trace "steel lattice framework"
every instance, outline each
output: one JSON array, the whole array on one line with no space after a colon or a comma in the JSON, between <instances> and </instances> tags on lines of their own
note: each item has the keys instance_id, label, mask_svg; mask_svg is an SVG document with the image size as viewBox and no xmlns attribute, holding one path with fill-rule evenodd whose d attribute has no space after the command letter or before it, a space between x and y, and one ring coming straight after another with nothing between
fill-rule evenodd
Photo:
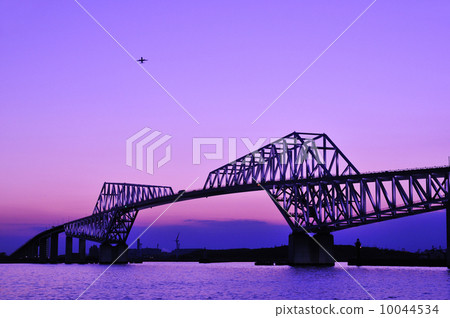
<instances>
[{"instance_id":1,"label":"steel lattice framework","mask_svg":"<svg viewBox=\"0 0 450 318\"><path fill-rule=\"evenodd\" d=\"M444 201L448 200L449 184L449 168L417 170L375 173L362 175L326 134L300 133L294 132L282 138L209 173L203 190L217 190L255 184L266 189L293 231L302 231L302 227L311 232L328 232L382 220L437 210L444 208Z\"/></svg>"},{"instance_id":2,"label":"steel lattice framework","mask_svg":"<svg viewBox=\"0 0 450 318\"><path fill-rule=\"evenodd\" d=\"M319 178L325 176L337 176L359 174L358 170L354 166L326 134L300 133L294 132L253 152L215 170L210 172L205 183L204 189L227 187L254 183L256 182L261 184L272 181L277 181Z\"/></svg>"},{"instance_id":3,"label":"steel lattice framework","mask_svg":"<svg viewBox=\"0 0 450 318\"><path fill-rule=\"evenodd\" d=\"M450 167L413 170L393 171L378 173L362 174L351 176L317 178L310 180L301 180L265 187L270 192L280 211L293 231L302 231L303 226L308 232L329 232L374 222L443 209L449 197L449 181Z\"/></svg>"},{"instance_id":4,"label":"steel lattice framework","mask_svg":"<svg viewBox=\"0 0 450 318\"><path fill-rule=\"evenodd\" d=\"M101 242L116 243L125 242L137 215L139 203L145 202L164 197L170 196L174 194L171 187L163 186L156 186L132 184L120 183L104 183L93 212L91 216L73 221L64 225L66 235L76 237L84 238L92 241Z\"/></svg>"}]
</instances>

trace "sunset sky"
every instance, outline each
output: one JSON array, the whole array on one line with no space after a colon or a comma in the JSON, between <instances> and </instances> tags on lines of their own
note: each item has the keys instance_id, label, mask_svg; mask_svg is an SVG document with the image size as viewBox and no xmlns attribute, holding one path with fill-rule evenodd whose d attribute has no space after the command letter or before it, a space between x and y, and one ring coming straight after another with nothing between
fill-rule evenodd
<instances>
[{"instance_id":1,"label":"sunset sky","mask_svg":"<svg viewBox=\"0 0 450 318\"><path fill-rule=\"evenodd\" d=\"M184 189L198 177L192 189L202 188L209 171L227 163L228 149L223 160L203 160L200 165L192 165L192 138L200 137L238 138L238 156L247 152L239 138L246 137L255 142L260 138L282 137L293 131L327 133L361 172L448 165L450 153L450 41L450 2L444 1L275 1L44 1L0 1L0 75L0 251L11 252L42 229L91 214L103 182L123 182L172 186L175 192ZM143 237L144 245L173 249L176 232L183 232L182 247L256 247L286 244L289 227L266 194L259 192L189 201L173 205ZM335 233L337 244L352 244L359 236L366 245L417 250L445 244L444 212L437 212ZM145 126L171 136L172 160L151 175L125 165L125 141ZM131 236L135 237L164 210L166 206L140 212ZM302 73L300 78L253 124L254 120ZM151 78L149 73L193 116L194 120ZM148 60L143 66L149 75L133 60L142 56ZM164 156L163 149L155 155Z\"/></svg>"}]
</instances>

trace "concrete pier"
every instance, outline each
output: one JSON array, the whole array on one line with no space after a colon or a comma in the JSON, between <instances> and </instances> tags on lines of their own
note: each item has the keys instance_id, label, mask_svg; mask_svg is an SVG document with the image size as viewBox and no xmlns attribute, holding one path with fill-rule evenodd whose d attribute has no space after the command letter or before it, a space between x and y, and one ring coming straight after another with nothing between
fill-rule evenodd
<instances>
[{"instance_id":1,"label":"concrete pier","mask_svg":"<svg viewBox=\"0 0 450 318\"><path fill-rule=\"evenodd\" d=\"M123 244L119 244L116 246L115 247L114 259L117 259L116 264L126 264L128 263L128 259L127 255L128 255L127 251L128 245L124 243Z\"/></svg>"},{"instance_id":2,"label":"concrete pier","mask_svg":"<svg viewBox=\"0 0 450 318\"><path fill-rule=\"evenodd\" d=\"M66 236L65 245L65 262L66 264L70 264L73 263L73 238L69 236Z\"/></svg>"},{"instance_id":3,"label":"concrete pier","mask_svg":"<svg viewBox=\"0 0 450 318\"><path fill-rule=\"evenodd\" d=\"M58 233L54 233L51 235L50 252L50 260L53 262L57 262L58 256Z\"/></svg>"},{"instance_id":4,"label":"concrete pier","mask_svg":"<svg viewBox=\"0 0 450 318\"><path fill-rule=\"evenodd\" d=\"M86 262L86 240L81 238L79 238L79 262L82 263Z\"/></svg>"},{"instance_id":5,"label":"concrete pier","mask_svg":"<svg viewBox=\"0 0 450 318\"><path fill-rule=\"evenodd\" d=\"M111 245L107 243L104 243L100 245L99 252L99 263L102 264L111 264L113 261L113 249Z\"/></svg>"},{"instance_id":6,"label":"concrete pier","mask_svg":"<svg viewBox=\"0 0 450 318\"><path fill-rule=\"evenodd\" d=\"M333 255L334 245L334 237L332 234L328 233L318 233L314 235L314 237L320 244L323 248L322 248L315 243L317 247L317 256L318 264L328 266L334 266L335 264L334 259L329 254Z\"/></svg>"},{"instance_id":7,"label":"concrete pier","mask_svg":"<svg viewBox=\"0 0 450 318\"><path fill-rule=\"evenodd\" d=\"M115 264L124 264L128 263L127 252L125 252L119 259L119 256L129 247L125 244L119 244L115 246L113 246L107 243L104 243L100 245L99 254L99 263L102 264L112 264L115 260Z\"/></svg>"},{"instance_id":8,"label":"concrete pier","mask_svg":"<svg viewBox=\"0 0 450 318\"><path fill-rule=\"evenodd\" d=\"M38 257L38 249L39 247L37 243L34 243L30 245L27 252L28 254L27 258L28 258L32 260L36 260Z\"/></svg>"},{"instance_id":9,"label":"concrete pier","mask_svg":"<svg viewBox=\"0 0 450 318\"><path fill-rule=\"evenodd\" d=\"M446 205L446 234L447 240L446 259L446 264L448 269L450 269L450 201L448 201Z\"/></svg>"},{"instance_id":10,"label":"concrete pier","mask_svg":"<svg viewBox=\"0 0 450 318\"><path fill-rule=\"evenodd\" d=\"M39 242L39 260L42 261L46 261L48 260L47 243L48 239L46 238L41 238Z\"/></svg>"},{"instance_id":11,"label":"concrete pier","mask_svg":"<svg viewBox=\"0 0 450 318\"><path fill-rule=\"evenodd\" d=\"M309 235L304 232L293 232L289 237L289 264L293 266L334 266L334 260L330 257L327 252L332 253L334 245L334 237L329 233L319 233L314 235L315 241ZM315 240L317 240L322 246L321 248ZM326 249L326 252L322 249Z\"/></svg>"}]
</instances>

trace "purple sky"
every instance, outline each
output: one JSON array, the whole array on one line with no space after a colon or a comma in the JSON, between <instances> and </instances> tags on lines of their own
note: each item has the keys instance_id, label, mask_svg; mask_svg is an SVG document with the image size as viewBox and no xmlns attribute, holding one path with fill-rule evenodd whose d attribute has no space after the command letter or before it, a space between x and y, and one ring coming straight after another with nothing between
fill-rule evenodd
<instances>
[{"instance_id":1,"label":"purple sky","mask_svg":"<svg viewBox=\"0 0 450 318\"><path fill-rule=\"evenodd\" d=\"M373 1L366 1L182 1L159 2L153 1L91 1L81 0L81 4L136 58L143 56L149 60L143 65L201 124L196 123L73 1L0 1L1 73L0 135L0 250L10 252L41 228L91 214L103 181L172 185L175 191L186 188L196 177L200 179L192 188L201 188L209 171L226 163L228 159L208 161L196 166L192 165L192 137L248 137L255 141L260 137L279 137L294 131L327 133L361 172L448 164L450 153L449 103L450 91L450 3L446 1L378 1L312 65L310 69L252 126L254 119L345 30ZM278 226L284 224L284 220L264 192L206 199L174 205L158 222L159 226L171 227L186 224L186 220L259 221ZM171 140L173 159L151 176L125 165L125 140L145 126L173 136ZM398 223L399 233L410 233L412 228L419 227L431 232L436 216L408 218ZM391 227L387 224L360 230L381 246L389 246L393 240L383 238ZM141 212L135 223L144 228L163 207ZM445 244L442 228L438 237L425 234L420 247ZM353 243L356 235L350 231L339 235L338 243ZM206 247L212 238L204 237ZM257 236L251 246L259 245ZM242 146L238 154L246 154Z\"/></svg>"}]
</instances>

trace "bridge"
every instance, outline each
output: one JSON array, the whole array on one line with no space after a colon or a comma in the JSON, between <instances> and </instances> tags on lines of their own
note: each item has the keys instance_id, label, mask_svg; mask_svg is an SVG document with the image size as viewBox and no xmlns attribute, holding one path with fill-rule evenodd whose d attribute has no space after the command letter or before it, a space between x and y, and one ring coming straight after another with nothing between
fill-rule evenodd
<instances>
[{"instance_id":1,"label":"bridge","mask_svg":"<svg viewBox=\"0 0 450 318\"><path fill-rule=\"evenodd\" d=\"M66 236L66 262L73 262L72 246L74 237L79 239L79 259L84 260L86 240L100 243L100 263L111 263L127 249L126 241L139 211L149 208L175 202L250 191L265 191L269 196L292 230L289 239L289 262L293 265L334 265L334 261L325 250L331 251L334 245L332 232L377 222L446 209L447 229L447 243L450 243L450 214L449 191L450 167L441 167L362 173L357 169L326 134L294 132L215 170L210 172L202 189L175 193L171 187L122 183L104 183L92 214L42 232L31 239L10 256L14 259L25 261L55 261L58 257L58 235L64 232ZM447 264L450 269L450 253L447 251ZM50 241L50 256L47 249Z\"/></svg>"}]
</instances>

